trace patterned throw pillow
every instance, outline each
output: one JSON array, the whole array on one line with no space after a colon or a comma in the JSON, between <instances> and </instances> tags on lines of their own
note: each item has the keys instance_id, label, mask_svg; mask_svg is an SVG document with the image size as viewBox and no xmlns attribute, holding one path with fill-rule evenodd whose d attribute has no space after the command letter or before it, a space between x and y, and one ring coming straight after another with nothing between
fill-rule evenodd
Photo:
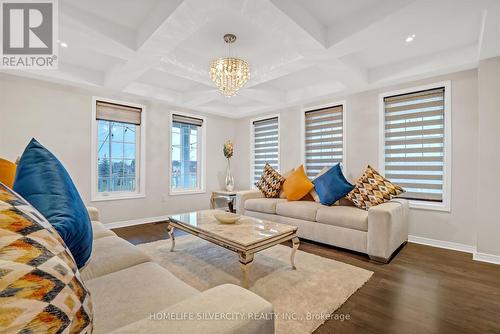
<instances>
[{"instance_id":1,"label":"patterned throw pillow","mask_svg":"<svg viewBox=\"0 0 500 334\"><path fill-rule=\"evenodd\" d=\"M356 182L355 187L346 197L354 203L359 208L367 210L373 206L384 203L405 192L405 190L399 186L392 183L381 175L374 169L368 165L364 173Z\"/></svg>"},{"instance_id":2,"label":"patterned throw pillow","mask_svg":"<svg viewBox=\"0 0 500 334\"><path fill-rule=\"evenodd\" d=\"M286 179L282 176L274 169L268 164L266 163L263 173L260 180L255 184L258 189L263 193L266 198L278 198L280 194L281 188L285 180Z\"/></svg>"},{"instance_id":3,"label":"patterned throw pillow","mask_svg":"<svg viewBox=\"0 0 500 334\"><path fill-rule=\"evenodd\" d=\"M0 182L0 333L91 333L93 316L90 295L83 283L73 257L56 231L37 210L15 193Z\"/></svg>"}]
</instances>

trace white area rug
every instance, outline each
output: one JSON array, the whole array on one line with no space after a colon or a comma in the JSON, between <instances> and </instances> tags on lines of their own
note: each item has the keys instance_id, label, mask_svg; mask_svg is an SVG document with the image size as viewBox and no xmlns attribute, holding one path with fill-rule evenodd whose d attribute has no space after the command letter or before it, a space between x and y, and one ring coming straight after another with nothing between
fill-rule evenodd
<instances>
[{"instance_id":1,"label":"white area rug","mask_svg":"<svg viewBox=\"0 0 500 334\"><path fill-rule=\"evenodd\" d=\"M291 248L281 245L256 253L250 273L250 290L272 303L276 314L276 333L310 333L318 327L356 291L366 283L373 273L364 269L321 257L298 250L295 259L297 270L291 270L290 259ZM137 246L150 255L155 261L188 284L201 291L226 283L240 284L241 273L237 254L193 236L184 236L176 238L175 252L170 252L171 240L162 240ZM315 315L312 319L308 314Z\"/></svg>"}]
</instances>

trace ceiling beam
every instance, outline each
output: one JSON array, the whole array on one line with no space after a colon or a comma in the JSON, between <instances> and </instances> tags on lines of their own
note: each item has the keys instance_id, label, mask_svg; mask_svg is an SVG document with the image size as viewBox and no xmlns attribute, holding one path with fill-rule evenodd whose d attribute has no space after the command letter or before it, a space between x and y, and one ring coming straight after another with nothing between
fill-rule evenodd
<instances>
[{"instance_id":1,"label":"ceiling beam","mask_svg":"<svg viewBox=\"0 0 500 334\"><path fill-rule=\"evenodd\" d=\"M500 54L500 44L499 40L500 32L500 2L496 1L497 2L489 2L482 14L482 18L480 30L479 34L478 53L478 57L480 60L490 58Z\"/></svg>"},{"instance_id":2,"label":"ceiling beam","mask_svg":"<svg viewBox=\"0 0 500 334\"><path fill-rule=\"evenodd\" d=\"M78 8L66 2L60 2L60 12L59 14L63 24L68 21L79 26L80 28L93 30L93 31L107 39L112 40L130 49L134 49L136 45L135 36L135 32L128 27L122 26Z\"/></svg>"},{"instance_id":3,"label":"ceiling beam","mask_svg":"<svg viewBox=\"0 0 500 334\"><path fill-rule=\"evenodd\" d=\"M389 18L416 1L417 0L385 0L374 3L372 7L364 7L360 10L334 23L328 27L325 45L328 48L340 42L349 38L355 34L369 28L374 25L383 21Z\"/></svg>"},{"instance_id":4,"label":"ceiling beam","mask_svg":"<svg viewBox=\"0 0 500 334\"><path fill-rule=\"evenodd\" d=\"M185 104L187 106L192 108L197 107L203 104L216 100L220 100L222 94L216 89L208 89L210 90L193 91L182 94L182 100Z\"/></svg>"},{"instance_id":5,"label":"ceiling beam","mask_svg":"<svg viewBox=\"0 0 500 334\"><path fill-rule=\"evenodd\" d=\"M295 1L291 0L271 0L271 4L272 3L281 11L286 15L298 26L309 35L324 49L326 45L327 35L327 28L318 20L314 17L299 3Z\"/></svg>"},{"instance_id":6,"label":"ceiling beam","mask_svg":"<svg viewBox=\"0 0 500 334\"><path fill-rule=\"evenodd\" d=\"M123 65L116 68L112 69L106 73L105 84L106 86L114 89L121 90L148 70L149 68L158 66L162 58L175 48L183 41L202 27L209 19L204 11L196 10L196 3L183 1L178 7L172 6L168 7L170 11L163 13L163 21L154 29L143 28L145 32L153 30L149 36L142 36L140 46L137 50L136 56ZM160 18L156 17L155 20L160 22ZM172 15L175 11L175 17Z\"/></svg>"},{"instance_id":7,"label":"ceiling beam","mask_svg":"<svg viewBox=\"0 0 500 334\"><path fill-rule=\"evenodd\" d=\"M375 85L383 83L389 84L403 79L407 81L419 79L425 77L430 73L437 76L441 73L448 73L452 71L458 71L467 69L477 67L477 43L473 43L448 50L424 56L416 57L399 62L389 64L371 69L368 72L370 85Z\"/></svg>"},{"instance_id":8,"label":"ceiling beam","mask_svg":"<svg viewBox=\"0 0 500 334\"><path fill-rule=\"evenodd\" d=\"M136 49L139 49L154 33L161 25L165 21L168 16L170 16L183 1L184 0L173 0L165 1L163 0L158 3L153 10L152 10L143 24L139 29L137 33Z\"/></svg>"},{"instance_id":9,"label":"ceiling beam","mask_svg":"<svg viewBox=\"0 0 500 334\"><path fill-rule=\"evenodd\" d=\"M160 87L142 83L132 82L126 86L123 90L123 92L140 96L150 98L167 102L178 105L182 104L182 94L165 88Z\"/></svg>"}]
</instances>

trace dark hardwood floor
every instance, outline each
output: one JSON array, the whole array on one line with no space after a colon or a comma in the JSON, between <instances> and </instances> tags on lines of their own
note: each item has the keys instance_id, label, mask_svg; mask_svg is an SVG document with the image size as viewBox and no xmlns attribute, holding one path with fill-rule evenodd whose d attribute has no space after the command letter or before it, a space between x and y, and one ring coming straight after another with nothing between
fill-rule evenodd
<instances>
[{"instance_id":1,"label":"dark hardwood floor","mask_svg":"<svg viewBox=\"0 0 500 334\"><path fill-rule=\"evenodd\" d=\"M404 246L389 264L379 264L371 262L366 256L302 240L300 250L374 271L372 278L341 307L335 313L340 315L349 316L349 320L330 320L318 328L314 333L500 333L500 266L473 261L470 254L409 243ZM135 244L144 243L168 238L164 223L158 223L114 229L119 236Z\"/></svg>"}]
</instances>

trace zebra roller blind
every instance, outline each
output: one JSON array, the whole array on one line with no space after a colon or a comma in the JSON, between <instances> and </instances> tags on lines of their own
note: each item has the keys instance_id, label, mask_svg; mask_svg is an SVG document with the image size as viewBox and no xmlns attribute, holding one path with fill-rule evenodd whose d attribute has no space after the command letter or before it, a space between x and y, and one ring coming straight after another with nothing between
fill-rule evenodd
<instances>
[{"instance_id":1,"label":"zebra roller blind","mask_svg":"<svg viewBox=\"0 0 500 334\"><path fill-rule=\"evenodd\" d=\"M445 88L434 89L384 98L385 156L385 177L405 188L407 192L401 196L408 199L438 202L443 202L445 123Z\"/></svg>"},{"instance_id":2,"label":"zebra roller blind","mask_svg":"<svg viewBox=\"0 0 500 334\"><path fill-rule=\"evenodd\" d=\"M253 184L259 180L264 168L265 164L268 163L274 168L278 170L279 168L279 122L278 117L274 117L268 119L253 121L253 145L252 149L253 163Z\"/></svg>"},{"instance_id":3,"label":"zebra roller blind","mask_svg":"<svg viewBox=\"0 0 500 334\"><path fill-rule=\"evenodd\" d=\"M305 166L308 177L312 178L317 174L325 167L329 167L335 164L343 162L343 105L306 112L305 115Z\"/></svg>"}]
</instances>

